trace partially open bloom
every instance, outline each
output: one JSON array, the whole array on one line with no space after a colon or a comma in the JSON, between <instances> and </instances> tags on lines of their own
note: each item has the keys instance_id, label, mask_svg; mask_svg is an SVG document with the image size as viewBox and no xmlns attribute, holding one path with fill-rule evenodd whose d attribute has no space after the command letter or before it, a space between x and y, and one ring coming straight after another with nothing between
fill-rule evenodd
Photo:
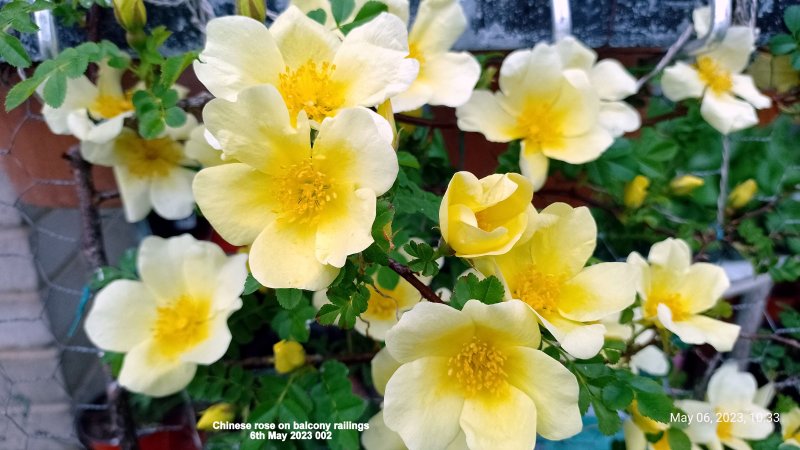
<instances>
[{"instance_id":1,"label":"partially open bloom","mask_svg":"<svg viewBox=\"0 0 800 450\"><path fill-rule=\"evenodd\" d=\"M746 441L764 439L772 433L774 426L771 420L771 412L756 403L757 391L757 381L751 373L737 371L736 363L726 363L714 373L710 379L705 402L693 400L679 400L675 404L693 418L705 417L711 420L693 420L685 431L693 443L706 444L710 449L722 449L723 445L732 449L743 450L752 449Z\"/></svg>"},{"instance_id":2,"label":"partially open bloom","mask_svg":"<svg viewBox=\"0 0 800 450\"><path fill-rule=\"evenodd\" d=\"M458 0L421 0L414 22L409 31L409 57L419 62L419 74L409 89L392 98L392 104L395 111L400 112L414 110L426 104L455 107L460 106L467 102L480 76L480 66L474 56L467 52L450 52L451 48L467 27L467 18Z\"/></svg>"},{"instance_id":3,"label":"partially open bloom","mask_svg":"<svg viewBox=\"0 0 800 450\"><path fill-rule=\"evenodd\" d=\"M648 188L650 185L650 179L642 175L636 175L625 187L623 201L626 207L633 209L641 207L648 194Z\"/></svg>"},{"instance_id":4,"label":"partially open bloom","mask_svg":"<svg viewBox=\"0 0 800 450\"><path fill-rule=\"evenodd\" d=\"M205 410L202 413L196 425L197 430L210 431L214 431L214 422L228 422L233 420L235 416L235 409L234 405L227 403L218 403L210 406Z\"/></svg>"},{"instance_id":5,"label":"partially open bloom","mask_svg":"<svg viewBox=\"0 0 800 450\"><path fill-rule=\"evenodd\" d=\"M655 323L674 333L684 342L690 344L701 344L708 343L720 352L729 351L738 337L740 327L701 315L702 313L713 307L730 285L727 275L721 267L708 263L692 263L690 247L682 240L669 238L652 246L647 261L635 251L628 258L628 263L638 269L637 289L642 299L642 310L644 319Z\"/></svg>"},{"instance_id":6,"label":"partially open bloom","mask_svg":"<svg viewBox=\"0 0 800 450\"><path fill-rule=\"evenodd\" d=\"M800 408L796 407L790 411L781 414L780 418L781 432L784 444L794 445L795 446L800 447Z\"/></svg>"},{"instance_id":7,"label":"partially open bloom","mask_svg":"<svg viewBox=\"0 0 800 450\"><path fill-rule=\"evenodd\" d=\"M740 73L746 68L751 54L755 48L755 37L751 28L743 26L732 26L727 31L722 41L710 50L697 55L693 64L678 62L665 70L662 79L662 86L665 96L671 100L678 101L688 98L702 98L701 115L709 124L721 133L726 134L753 126L759 122L754 108L768 108L771 104L771 100L759 92L750 76ZM707 33L710 21L710 11L707 7L696 10L694 16L694 23L697 34L701 36Z\"/></svg>"},{"instance_id":8,"label":"partially open bloom","mask_svg":"<svg viewBox=\"0 0 800 450\"><path fill-rule=\"evenodd\" d=\"M451 180L440 205L439 218L442 237L458 256L467 258L505 253L521 239L535 214L535 210L531 203L533 194L533 185L524 177L515 173L495 174L479 179L469 172L462 171L455 174Z\"/></svg>"},{"instance_id":9,"label":"partially open bloom","mask_svg":"<svg viewBox=\"0 0 800 450\"><path fill-rule=\"evenodd\" d=\"M601 100L598 121L615 137L637 130L641 125L641 120L637 111L631 105L621 101L637 92L636 80L616 59L604 59L598 62L596 53L572 36L561 39L553 45L561 57L562 63L566 69L577 69L585 71L595 91Z\"/></svg>"},{"instance_id":10,"label":"partially open bloom","mask_svg":"<svg viewBox=\"0 0 800 450\"><path fill-rule=\"evenodd\" d=\"M391 187L398 173L397 157L391 145L392 133L386 121L365 109L350 108L322 122L312 148L310 140L310 124L304 112L297 115L296 128L292 125L290 113L277 89L272 86L257 86L241 92L235 102L219 99L212 100L204 109L205 125L221 145L226 156L241 161L202 169L194 180L194 191L201 210L223 238L234 245L251 245L249 262L254 278L267 287L319 290L328 286L345 263L347 256L365 250L373 241L370 229L375 218L376 198Z\"/></svg>"},{"instance_id":11,"label":"partially open bloom","mask_svg":"<svg viewBox=\"0 0 800 450\"><path fill-rule=\"evenodd\" d=\"M536 190L543 185L548 173L549 157L573 164L579 164L595 160L613 143L613 136L599 121L600 99L585 71L565 68L555 47L539 43L531 50L517 50L508 55L501 66L499 78L500 91L493 93L487 90L476 90L468 102L457 109L458 127L465 131L476 131L482 133L491 142L506 142L521 139L520 167L523 174L531 179Z\"/></svg>"},{"instance_id":12,"label":"partially open bloom","mask_svg":"<svg viewBox=\"0 0 800 450\"><path fill-rule=\"evenodd\" d=\"M536 317L527 306L517 301L488 305L470 299L461 311L442 304L422 302L406 313L387 335L387 349L401 365L389 380L384 400L384 418L387 426L398 433L409 449L444 450L464 433L469 449L530 449L534 447L537 433L548 439L559 440L572 436L581 430L582 426L578 403L578 386L575 376L557 361L538 350L540 339Z\"/></svg>"},{"instance_id":13,"label":"partially open bloom","mask_svg":"<svg viewBox=\"0 0 800 450\"><path fill-rule=\"evenodd\" d=\"M605 327L598 321L631 305L635 299L634 273L625 263L609 262L585 267L596 246L597 230L595 221L586 207L573 208L565 203L554 203L542 210L536 219L537 227L530 238L504 254L480 259L475 265L485 276L496 275L505 285L506 299L522 300L533 309L541 322L561 344L566 351L578 358L590 358L598 353L604 342Z\"/></svg>"},{"instance_id":14,"label":"partially open bloom","mask_svg":"<svg viewBox=\"0 0 800 450\"><path fill-rule=\"evenodd\" d=\"M729 206L734 209L739 209L747 205L755 196L758 191L758 185L754 179L749 179L734 187L734 188L730 193L727 200Z\"/></svg>"},{"instance_id":15,"label":"partially open bloom","mask_svg":"<svg viewBox=\"0 0 800 450\"><path fill-rule=\"evenodd\" d=\"M172 394L184 388L193 378L198 364L209 365L222 357L227 350L231 339L227 324L228 317L242 306L241 295L247 274L244 255L227 256L216 244L196 240L188 234L168 239L148 237L141 243L136 264L142 281L118 280L112 282L98 293L86 320L85 327L89 339L99 348L109 351L126 353L119 376L119 383L131 391L157 397Z\"/></svg>"},{"instance_id":16,"label":"partially open bloom","mask_svg":"<svg viewBox=\"0 0 800 450\"><path fill-rule=\"evenodd\" d=\"M124 120L134 114L134 107L131 101L131 93L122 89L121 80L124 70L113 68L105 63L99 63L97 85L93 84L87 77L82 75L76 78L68 78L65 101L57 109L44 104L42 111L45 121L52 132L56 134L70 134L82 141L105 143L119 135L123 127Z\"/></svg>"},{"instance_id":17,"label":"partially open bloom","mask_svg":"<svg viewBox=\"0 0 800 450\"><path fill-rule=\"evenodd\" d=\"M273 345L274 361L275 368L278 373L288 373L305 364L306 358L305 350L299 342L282 340Z\"/></svg>"},{"instance_id":18,"label":"partially open bloom","mask_svg":"<svg viewBox=\"0 0 800 450\"><path fill-rule=\"evenodd\" d=\"M124 127L117 137L104 143L98 143L85 141L81 143L81 154L88 161L94 164L112 167L123 204L126 218L130 223L144 219L152 209L161 217L174 220L185 218L192 214L195 204L192 192L192 180L197 172L187 167L198 164L186 155L184 148L184 141L189 138L189 132L196 124L196 118L187 114L187 123L179 128L167 127L163 135L159 138L148 140L143 138L134 130Z\"/></svg>"},{"instance_id":19,"label":"partially open bloom","mask_svg":"<svg viewBox=\"0 0 800 450\"><path fill-rule=\"evenodd\" d=\"M346 108L358 106L372 107L407 89L418 73L418 61L408 58L407 32L402 20L385 12L366 24L351 31L344 39L305 15L296 6L291 6L268 29L261 23L248 17L234 16L215 18L207 24L207 45L193 66L199 79L214 96L233 101L245 88L267 84L275 86L285 103L293 124L299 112L304 111L314 126Z\"/></svg>"},{"instance_id":20,"label":"partially open bloom","mask_svg":"<svg viewBox=\"0 0 800 450\"><path fill-rule=\"evenodd\" d=\"M704 185L704 181L702 178L692 175L685 175L672 179L669 185L672 193L678 196L683 196L688 195L696 189Z\"/></svg>"}]
</instances>

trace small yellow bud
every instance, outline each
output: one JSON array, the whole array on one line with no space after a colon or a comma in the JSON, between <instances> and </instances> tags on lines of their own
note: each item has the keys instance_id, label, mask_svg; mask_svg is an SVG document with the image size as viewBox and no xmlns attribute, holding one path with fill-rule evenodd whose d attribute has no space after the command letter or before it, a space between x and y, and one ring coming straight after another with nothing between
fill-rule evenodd
<instances>
[{"instance_id":1,"label":"small yellow bud","mask_svg":"<svg viewBox=\"0 0 800 450\"><path fill-rule=\"evenodd\" d=\"M688 195L695 190L695 189L704 185L704 181L703 179L693 175L682 175L684 176L677 177L670 182L670 188L673 194L679 196L683 196Z\"/></svg>"},{"instance_id":2,"label":"small yellow bud","mask_svg":"<svg viewBox=\"0 0 800 450\"><path fill-rule=\"evenodd\" d=\"M627 184L624 189L624 203L628 208L635 209L640 207L643 203L648 194L647 190L650 184L650 180L646 177L642 175L637 175L634 179Z\"/></svg>"},{"instance_id":3,"label":"small yellow bud","mask_svg":"<svg viewBox=\"0 0 800 450\"><path fill-rule=\"evenodd\" d=\"M143 0L113 0L113 9L117 21L126 31L131 32L139 31L143 29L147 21L146 11Z\"/></svg>"},{"instance_id":4,"label":"small yellow bud","mask_svg":"<svg viewBox=\"0 0 800 450\"><path fill-rule=\"evenodd\" d=\"M388 99L380 105L379 105L377 109L377 113L386 119L391 127L393 135L392 145L396 151L399 145L397 129L392 106L390 101L392 100Z\"/></svg>"},{"instance_id":5,"label":"small yellow bud","mask_svg":"<svg viewBox=\"0 0 800 450\"><path fill-rule=\"evenodd\" d=\"M735 187L730 193L728 197L728 204L731 208L736 209L742 208L753 199L758 190L758 186L754 179L748 179Z\"/></svg>"},{"instance_id":6,"label":"small yellow bud","mask_svg":"<svg viewBox=\"0 0 800 450\"><path fill-rule=\"evenodd\" d=\"M265 0L236 0L236 10L238 15L246 16L261 22L264 22L266 18L266 4Z\"/></svg>"},{"instance_id":7,"label":"small yellow bud","mask_svg":"<svg viewBox=\"0 0 800 450\"><path fill-rule=\"evenodd\" d=\"M275 370L279 373L288 373L305 364L305 352L301 344L293 341L282 340L273 346Z\"/></svg>"},{"instance_id":8,"label":"small yellow bud","mask_svg":"<svg viewBox=\"0 0 800 450\"><path fill-rule=\"evenodd\" d=\"M202 412L196 426L198 430L203 430L208 431L213 430L213 422L229 422L235 418L235 409L233 405L226 403L218 403L213 405L212 405Z\"/></svg>"}]
</instances>

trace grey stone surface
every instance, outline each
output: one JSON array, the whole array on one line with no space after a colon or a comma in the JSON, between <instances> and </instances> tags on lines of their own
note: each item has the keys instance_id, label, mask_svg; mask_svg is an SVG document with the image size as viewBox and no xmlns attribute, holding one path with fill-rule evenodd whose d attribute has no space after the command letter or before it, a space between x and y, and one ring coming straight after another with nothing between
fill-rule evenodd
<instances>
[{"instance_id":1,"label":"grey stone surface","mask_svg":"<svg viewBox=\"0 0 800 450\"><path fill-rule=\"evenodd\" d=\"M20 226L12 228L0 229L0 291L23 291L32 290L37 287L37 278L33 263L33 258L28 243L28 231Z\"/></svg>"},{"instance_id":2,"label":"grey stone surface","mask_svg":"<svg viewBox=\"0 0 800 450\"><path fill-rule=\"evenodd\" d=\"M4 227L16 225L20 222L20 217L14 205L17 196L6 176L0 176L0 227Z\"/></svg>"},{"instance_id":3,"label":"grey stone surface","mask_svg":"<svg viewBox=\"0 0 800 450\"><path fill-rule=\"evenodd\" d=\"M683 27L690 22L692 8L706 2L692 0L572 0L573 33L593 47L631 48L637 47L654 48L666 48L676 39ZM462 0L470 22L469 28L455 46L460 49L481 50L511 49L530 46L539 41L551 39L550 2L543 0ZM174 1L175 6L163 6L163 1L147 4L149 26L165 25L175 33L166 43L166 51L170 54L201 47L203 43L202 23L188 5L201 5L205 0ZM782 12L794 0L768 0L758 2L758 26L762 31L760 43L769 35L783 30ZM101 36L122 45L124 41L124 35L113 19L112 10L103 10L100 29ZM86 40L85 30L61 27L58 35L63 47L73 46ZM233 10L233 0L207 0L217 16L231 14ZM34 36L26 36L25 43L34 57L39 58ZM284 10L288 2L284 0L268 1L268 6L276 11ZM412 0L411 7L413 13L420 1Z\"/></svg>"},{"instance_id":4,"label":"grey stone surface","mask_svg":"<svg viewBox=\"0 0 800 450\"><path fill-rule=\"evenodd\" d=\"M27 292L0 293L0 348L7 349L21 348L42 347L53 343L54 337L52 333L39 297L39 293L34 291Z\"/></svg>"}]
</instances>

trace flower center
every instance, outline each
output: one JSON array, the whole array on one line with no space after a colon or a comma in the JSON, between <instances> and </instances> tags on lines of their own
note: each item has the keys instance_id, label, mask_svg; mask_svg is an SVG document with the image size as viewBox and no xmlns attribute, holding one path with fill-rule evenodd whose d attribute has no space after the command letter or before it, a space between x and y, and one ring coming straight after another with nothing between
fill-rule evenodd
<instances>
[{"instance_id":1,"label":"flower center","mask_svg":"<svg viewBox=\"0 0 800 450\"><path fill-rule=\"evenodd\" d=\"M279 182L278 197L282 203L282 211L277 212L287 222L314 223L327 204L336 199L337 195L333 188L333 180L326 174L315 169L310 158L302 162L286 167L285 174Z\"/></svg>"},{"instance_id":2,"label":"flower center","mask_svg":"<svg viewBox=\"0 0 800 450\"><path fill-rule=\"evenodd\" d=\"M132 111L134 108L130 96L126 95L122 97L106 94L102 94L97 96L95 100L89 108L90 114L96 119L110 119L128 111Z\"/></svg>"},{"instance_id":3,"label":"flower center","mask_svg":"<svg viewBox=\"0 0 800 450\"><path fill-rule=\"evenodd\" d=\"M518 126L525 134L525 139L528 144L532 144L536 149L546 147L551 149L555 149L563 147L564 141L563 132L564 114L555 110L550 103L534 100L528 102L518 120Z\"/></svg>"},{"instance_id":4,"label":"flower center","mask_svg":"<svg viewBox=\"0 0 800 450\"><path fill-rule=\"evenodd\" d=\"M309 60L294 71L287 67L284 73L279 75L279 89L290 112L292 121L296 119L297 114L302 110L306 112L309 118L317 122L321 122L325 118L333 115L342 105L344 101L343 89L340 85L332 80L332 75L337 66L324 61L319 67L314 61Z\"/></svg>"},{"instance_id":5,"label":"flower center","mask_svg":"<svg viewBox=\"0 0 800 450\"><path fill-rule=\"evenodd\" d=\"M721 94L730 91L733 83L731 73L723 68L712 58L708 56L702 56L697 58L696 65L701 80L708 85L711 90L717 94Z\"/></svg>"},{"instance_id":6,"label":"flower center","mask_svg":"<svg viewBox=\"0 0 800 450\"><path fill-rule=\"evenodd\" d=\"M208 337L210 330L210 300L199 300L184 296L179 298L168 305L157 308L157 315L152 332L156 350L163 356L169 358L174 358L194 347Z\"/></svg>"},{"instance_id":7,"label":"flower center","mask_svg":"<svg viewBox=\"0 0 800 450\"><path fill-rule=\"evenodd\" d=\"M557 300L560 294L563 277L550 274L544 274L532 268L524 272L512 292L513 298L519 299L526 303L539 313L551 313L557 311Z\"/></svg>"},{"instance_id":8,"label":"flower center","mask_svg":"<svg viewBox=\"0 0 800 450\"><path fill-rule=\"evenodd\" d=\"M730 414L726 414L718 408L715 409L716 417L722 419L717 422L717 426L716 433L720 440L726 440L732 437L733 422L729 420L723 420L732 415Z\"/></svg>"},{"instance_id":9,"label":"flower center","mask_svg":"<svg viewBox=\"0 0 800 450\"><path fill-rule=\"evenodd\" d=\"M420 66L425 65L426 59L423 54L415 43L409 43L409 53L408 58L416 59L419 63Z\"/></svg>"},{"instance_id":10,"label":"flower center","mask_svg":"<svg viewBox=\"0 0 800 450\"><path fill-rule=\"evenodd\" d=\"M383 289L379 292L371 286L366 286L370 292L370 297L368 301L368 306L367 310L363 315L367 319L374 319L384 321L396 318L399 305L399 303L395 298L391 296L392 291Z\"/></svg>"},{"instance_id":11,"label":"flower center","mask_svg":"<svg viewBox=\"0 0 800 450\"><path fill-rule=\"evenodd\" d=\"M679 321L686 319L690 315L687 302L682 296L676 293L671 293L669 294L657 295L653 296L646 301L644 307L644 314L646 319L652 319L657 318L658 313L657 310L659 304L665 304L670 310L672 314L672 320Z\"/></svg>"},{"instance_id":12,"label":"flower center","mask_svg":"<svg viewBox=\"0 0 800 450\"><path fill-rule=\"evenodd\" d=\"M480 394L490 394L494 396L500 395L506 386L507 375L504 368L507 357L490 344L473 336L471 341L464 346L458 354L449 358L448 365L448 376L453 377L464 392L465 396L470 397Z\"/></svg>"},{"instance_id":13,"label":"flower center","mask_svg":"<svg viewBox=\"0 0 800 450\"><path fill-rule=\"evenodd\" d=\"M166 176L174 167L179 166L183 156L181 145L169 138L162 138L150 140L145 140L132 133L122 133L115 142L115 149L122 161L133 176L141 178Z\"/></svg>"}]
</instances>

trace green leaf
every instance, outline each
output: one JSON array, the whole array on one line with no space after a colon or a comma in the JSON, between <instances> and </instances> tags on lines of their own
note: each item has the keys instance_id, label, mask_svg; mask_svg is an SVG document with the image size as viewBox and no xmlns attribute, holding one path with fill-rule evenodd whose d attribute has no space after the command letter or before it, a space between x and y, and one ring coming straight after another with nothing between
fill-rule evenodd
<instances>
[{"instance_id":1,"label":"green leaf","mask_svg":"<svg viewBox=\"0 0 800 450\"><path fill-rule=\"evenodd\" d=\"M474 299L487 304L492 304L502 302L505 292L501 282L496 277L492 276L482 280L477 277L474 273L471 273L458 279L455 285L453 294L450 305L458 309L463 308L467 301Z\"/></svg>"},{"instance_id":2,"label":"green leaf","mask_svg":"<svg viewBox=\"0 0 800 450\"><path fill-rule=\"evenodd\" d=\"M392 238L392 221L394 217L395 211L391 204L383 198L376 203L376 216L371 229L371 233L375 244L381 250L385 253L390 251L393 247Z\"/></svg>"},{"instance_id":3,"label":"green leaf","mask_svg":"<svg viewBox=\"0 0 800 450\"><path fill-rule=\"evenodd\" d=\"M606 435L613 435L621 428L622 422L617 412L610 410L601 402L593 400L592 405L596 416L598 420L598 426L601 432Z\"/></svg>"},{"instance_id":4,"label":"green leaf","mask_svg":"<svg viewBox=\"0 0 800 450\"><path fill-rule=\"evenodd\" d=\"M18 83L9 90L5 100L5 110L10 111L17 107L34 94L37 88L41 83L41 79L35 77L29 78Z\"/></svg>"},{"instance_id":5,"label":"green leaf","mask_svg":"<svg viewBox=\"0 0 800 450\"><path fill-rule=\"evenodd\" d=\"M186 123L186 114L181 108L177 107L172 107L167 109L165 115L165 121L167 125L173 128L178 128Z\"/></svg>"},{"instance_id":6,"label":"green leaf","mask_svg":"<svg viewBox=\"0 0 800 450\"><path fill-rule=\"evenodd\" d=\"M772 37L769 41L770 50L773 54L778 55L788 54L793 51L797 48L797 43L795 39L791 36L786 34L777 34Z\"/></svg>"},{"instance_id":7,"label":"green leaf","mask_svg":"<svg viewBox=\"0 0 800 450\"><path fill-rule=\"evenodd\" d=\"M691 442L687 435L679 428L670 428L667 432L668 441L670 450L691 450L692 446Z\"/></svg>"},{"instance_id":8,"label":"green leaf","mask_svg":"<svg viewBox=\"0 0 800 450\"><path fill-rule=\"evenodd\" d=\"M359 420L366 407L366 402L358 396L353 393L351 382L348 378L348 368L341 363L329 360L320 367L320 383L311 389L311 396L314 401L314 418L317 422L330 423L338 423ZM336 430L333 434L333 439L327 442L333 450L359 449L359 436L356 430Z\"/></svg>"},{"instance_id":9,"label":"green leaf","mask_svg":"<svg viewBox=\"0 0 800 450\"><path fill-rule=\"evenodd\" d=\"M793 52L791 59L792 67L796 70L800 71L800 52L795 52L794 54Z\"/></svg>"},{"instance_id":10,"label":"green leaf","mask_svg":"<svg viewBox=\"0 0 800 450\"><path fill-rule=\"evenodd\" d=\"M602 399L604 404L609 408L615 410L621 410L627 407L633 399L633 391L629 386L621 382L612 382L603 387L602 392Z\"/></svg>"},{"instance_id":11,"label":"green leaf","mask_svg":"<svg viewBox=\"0 0 800 450\"><path fill-rule=\"evenodd\" d=\"M65 100L67 87L67 78L65 74L61 72L55 72L47 81L44 86L43 93L43 97L46 103L53 108L57 108L61 106Z\"/></svg>"},{"instance_id":12,"label":"green leaf","mask_svg":"<svg viewBox=\"0 0 800 450\"><path fill-rule=\"evenodd\" d=\"M241 295L248 295L253 293L263 286L255 279L251 273L248 273L247 277L245 281L244 289Z\"/></svg>"},{"instance_id":13,"label":"green leaf","mask_svg":"<svg viewBox=\"0 0 800 450\"><path fill-rule=\"evenodd\" d=\"M278 302L283 308L289 310L293 309L299 305L304 298L303 295L303 291L299 289L293 289L277 289L275 290Z\"/></svg>"},{"instance_id":14,"label":"green leaf","mask_svg":"<svg viewBox=\"0 0 800 450\"><path fill-rule=\"evenodd\" d=\"M415 169L420 169L421 167L419 162L417 158L412 154L406 151L398 151L397 154L398 162L400 166L409 167Z\"/></svg>"},{"instance_id":15,"label":"green leaf","mask_svg":"<svg viewBox=\"0 0 800 450\"><path fill-rule=\"evenodd\" d=\"M666 423L670 423L670 414L673 408L672 400L662 392L657 394L642 392L637 391L636 396L638 411L643 415L659 422Z\"/></svg>"},{"instance_id":16,"label":"green leaf","mask_svg":"<svg viewBox=\"0 0 800 450\"><path fill-rule=\"evenodd\" d=\"M320 310L317 316L319 322L324 325L332 325L338 316L338 325L340 328L349 329L353 327L357 316L366 311L370 295L368 289L362 285L350 285L332 287L327 290L327 296L331 303L330 305L325 305Z\"/></svg>"},{"instance_id":17,"label":"green leaf","mask_svg":"<svg viewBox=\"0 0 800 450\"><path fill-rule=\"evenodd\" d=\"M162 87L170 88L175 84L182 73L198 56L198 52L194 51L180 54L166 59L161 66L161 73L159 83Z\"/></svg>"},{"instance_id":18,"label":"green leaf","mask_svg":"<svg viewBox=\"0 0 800 450\"><path fill-rule=\"evenodd\" d=\"M330 0L331 9L333 17L337 25L341 24L344 20L348 18L353 11L355 7L355 0Z\"/></svg>"},{"instance_id":19,"label":"green leaf","mask_svg":"<svg viewBox=\"0 0 800 450\"><path fill-rule=\"evenodd\" d=\"M16 37L0 31L0 56L8 63L17 68L28 68L31 64L31 60L21 43Z\"/></svg>"},{"instance_id":20,"label":"green leaf","mask_svg":"<svg viewBox=\"0 0 800 450\"><path fill-rule=\"evenodd\" d=\"M438 217L441 197L422 189L414 182L410 180L403 169L398 174L397 182L398 187L395 193L393 204L397 212L405 214L413 214L417 213L422 214L434 223L438 223Z\"/></svg>"},{"instance_id":21,"label":"green leaf","mask_svg":"<svg viewBox=\"0 0 800 450\"><path fill-rule=\"evenodd\" d=\"M275 316L271 322L271 326L278 334L281 339L292 340L303 343L309 341L310 333L308 322L314 319L316 312L315 308L309 304L304 299L304 304L291 310L281 309Z\"/></svg>"},{"instance_id":22,"label":"green leaf","mask_svg":"<svg viewBox=\"0 0 800 450\"><path fill-rule=\"evenodd\" d=\"M414 271L426 276L434 276L438 273L439 269L436 252L431 246L423 242L411 241L402 248L404 249L412 259L408 263L409 268Z\"/></svg>"},{"instance_id":23,"label":"green leaf","mask_svg":"<svg viewBox=\"0 0 800 450\"><path fill-rule=\"evenodd\" d=\"M351 23L341 26L340 29L344 34L348 34L353 29L359 26L366 24L381 13L388 11L387 5L378 1L371 0L364 4L361 9L360 9Z\"/></svg>"},{"instance_id":24,"label":"green leaf","mask_svg":"<svg viewBox=\"0 0 800 450\"><path fill-rule=\"evenodd\" d=\"M800 34L800 5L796 5L786 8L784 14L784 21L787 27L792 34L796 35Z\"/></svg>"},{"instance_id":25,"label":"green leaf","mask_svg":"<svg viewBox=\"0 0 800 450\"><path fill-rule=\"evenodd\" d=\"M378 267L377 273L376 280L379 287L384 289L391 290L395 288L399 282L400 276L393 270L384 266Z\"/></svg>"},{"instance_id":26,"label":"green leaf","mask_svg":"<svg viewBox=\"0 0 800 450\"><path fill-rule=\"evenodd\" d=\"M327 18L327 13L321 8L320 8L309 11L306 15L313 20L323 25L325 25Z\"/></svg>"}]
</instances>

